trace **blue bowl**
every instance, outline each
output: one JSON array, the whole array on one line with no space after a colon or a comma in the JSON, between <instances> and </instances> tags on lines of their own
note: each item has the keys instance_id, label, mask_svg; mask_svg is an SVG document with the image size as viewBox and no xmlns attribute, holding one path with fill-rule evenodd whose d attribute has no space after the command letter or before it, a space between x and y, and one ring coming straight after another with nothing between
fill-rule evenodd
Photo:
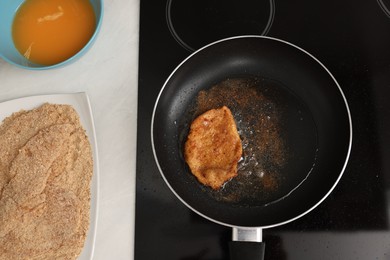
<instances>
[{"instance_id":1,"label":"blue bowl","mask_svg":"<svg viewBox=\"0 0 390 260\"><path fill-rule=\"evenodd\" d=\"M73 62L82 56L91 46L95 40L97 35L100 30L103 14L103 0L90 0L94 10L96 18L96 26L95 31L91 38L85 46L77 53L68 59L62 62L52 65L42 65L33 63L27 59L22 55L18 51L15 46L12 37L12 28L13 20L17 10L24 0L2 0L0 3L0 58L1 58L10 63L22 68L36 70L42 70L46 69L57 68Z\"/></svg>"}]
</instances>

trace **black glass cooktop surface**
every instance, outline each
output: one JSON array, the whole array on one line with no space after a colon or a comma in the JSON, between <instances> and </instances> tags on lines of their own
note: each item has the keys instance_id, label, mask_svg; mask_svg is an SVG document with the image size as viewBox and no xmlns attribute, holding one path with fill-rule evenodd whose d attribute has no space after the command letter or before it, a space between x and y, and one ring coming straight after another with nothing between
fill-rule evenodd
<instances>
[{"instance_id":1,"label":"black glass cooktop surface","mask_svg":"<svg viewBox=\"0 0 390 260\"><path fill-rule=\"evenodd\" d=\"M195 50L208 43L226 37L248 34L269 36L287 41L304 49L316 57L329 69L340 85L349 104L353 125L353 141L351 155L346 169L339 183L327 199L310 213L293 222L263 231L263 240L266 244L265 259L390 259L390 101L390 1L385 0L357 1L348 0L342 1L280 1L276 0L240 1L191 1L168 0L164 1L140 1L140 16L137 164L135 241L135 260L151 259L204 260L229 259L228 243L231 239L231 229L206 220L191 211L177 199L164 182L155 163L151 146L150 129L153 107L158 94L166 79L178 64Z\"/></svg>"}]
</instances>

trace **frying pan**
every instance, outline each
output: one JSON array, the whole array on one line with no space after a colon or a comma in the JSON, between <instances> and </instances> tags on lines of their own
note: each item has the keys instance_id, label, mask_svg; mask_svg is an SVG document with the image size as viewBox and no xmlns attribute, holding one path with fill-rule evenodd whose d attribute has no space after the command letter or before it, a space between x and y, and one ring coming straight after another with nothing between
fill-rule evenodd
<instances>
[{"instance_id":1,"label":"frying pan","mask_svg":"<svg viewBox=\"0 0 390 260\"><path fill-rule=\"evenodd\" d=\"M221 40L208 45L195 52L186 59L171 73L161 90L156 101L152 117L151 132L152 147L156 162L164 180L179 200L196 213L211 221L233 228L233 240L229 245L231 259L261 259L264 254L264 244L262 240L262 230L290 222L310 212L328 196L340 179L348 161L352 142L352 126L350 112L345 96L332 74L314 57L304 50L290 43L278 39L261 36L240 36ZM278 197L260 198L254 200L233 202L219 199L214 195L218 193L200 184L191 173L184 159L183 146L191 121L197 116L194 109L199 92L208 89L226 79L247 78L261 83L256 88L278 89L269 97L287 111L281 119L281 135L286 141L286 153L288 158L282 170L282 179L287 179L286 190ZM281 96L289 97L299 102L300 106L282 106L287 99ZM242 84L242 91L246 92L246 84ZM305 118L297 118L305 111Z\"/></svg>"}]
</instances>

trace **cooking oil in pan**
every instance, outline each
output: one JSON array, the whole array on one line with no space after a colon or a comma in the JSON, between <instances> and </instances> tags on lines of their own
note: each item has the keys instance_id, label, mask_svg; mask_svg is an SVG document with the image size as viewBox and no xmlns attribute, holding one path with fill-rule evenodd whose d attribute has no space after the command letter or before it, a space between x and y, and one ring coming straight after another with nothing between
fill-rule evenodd
<instances>
[{"instance_id":1,"label":"cooking oil in pan","mask_svg":"<svg viewBox=\"0 0 390 260\"><path fill-rule=\"evenodd\" d=\"M199 184L200 188L209 194L213 199L223 202L236 204L242 206L264 206L284 198L293 192L307 177L315 165L317 146L317 135L315 123L312 116L304 103L286 87L280 83L265 79L254 78L242 78L228 79L208 89L200 92L194 105L190 110L193 114L193 119L207 110L220 107L224 105L229 107L233 114L242 143L243 153L238 166L238 176L227 182L220 190L216 191Z\"/></svg>"}]
</instances>

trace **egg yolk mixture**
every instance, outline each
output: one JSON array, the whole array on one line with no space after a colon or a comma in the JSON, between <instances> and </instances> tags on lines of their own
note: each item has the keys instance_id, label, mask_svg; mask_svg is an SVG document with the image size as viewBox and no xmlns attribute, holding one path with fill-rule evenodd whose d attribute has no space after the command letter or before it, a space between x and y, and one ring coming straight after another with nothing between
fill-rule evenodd
<instances>
[{"instance_id":1,"label":"egg yolk mixture","mask_svg":"<svg viewBox=\"0 0 390 260\"><path fill-rule=\"evenodd\" d=\"M26 0L19 8L14 18L12 32L13 40L16 47L21 54L33 63L44 65L52 65L66 60L71 57L83 48L92 36L96 26L96 20L92 5L88 0Z\"/></svg>"}]
</instances>

